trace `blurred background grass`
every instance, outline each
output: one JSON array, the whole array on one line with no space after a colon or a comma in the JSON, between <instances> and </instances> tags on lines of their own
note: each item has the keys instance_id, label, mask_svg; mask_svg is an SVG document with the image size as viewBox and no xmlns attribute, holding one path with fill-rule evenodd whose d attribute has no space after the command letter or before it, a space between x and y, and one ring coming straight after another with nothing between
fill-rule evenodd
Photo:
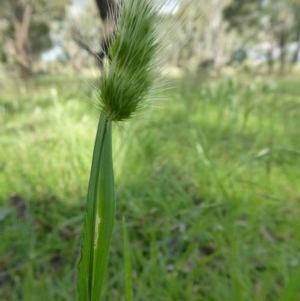
<instances>
[{"instance_id":1,"label":"blurred background grass","mask_svg":"<svg viewBox=\"0 0 300 301\"><path fill-rule=\"evenodd\" d=\"M191 77L173 80L175 89L165 93L167 100L157 103L128 124L116 124L114 130L114 164L117 193L117 218L111 250L108 280L102 300L124 300L124 282L122 218L126 217L132 260L134 300L224 300L232 301L299 300L300 208L300 141L299 137L300 119L300 88L297 73L282 77L268 77L241 75L207 80ZM87 84L88 80L77 77L56 77L44 76L30 79L25 86L21 81L7 80L1 88L0 101L0 188L0 226L1 230L0 257L0 300L74 300L76 270L90 165L98 115L92 101L96 94Z\"/></svg>"}]
</instances>

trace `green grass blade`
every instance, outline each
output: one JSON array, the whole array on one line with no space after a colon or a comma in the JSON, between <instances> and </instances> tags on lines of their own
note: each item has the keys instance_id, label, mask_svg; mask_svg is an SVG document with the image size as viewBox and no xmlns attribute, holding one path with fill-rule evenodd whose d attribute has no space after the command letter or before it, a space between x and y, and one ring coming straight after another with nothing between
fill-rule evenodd
<instances>
[{"instance_id":1,"label":"green grass blade","mask_svg":"<svg viewBox=\"0 0 300 301\"><path fill-rule=\"evenodd\" d=\"M109 246L112 233L115 213L115 202L114 183L112 159L111 130L111 122L107 121L105 115L102 114L99 122L95 145L89 185L84 233L83 235L81 260L79 264L78 291L80 301L98 301L100 297L108 259Z\"/></svg>"},{"instance_id":2,"label":"green grass blade","mask_svg":"<svg viewBox=\"0 0 300 301\"><path fill-rule=\"evenodd\" d=\"M291 276L291 277L283 290L279 299L279 301L281 301L298 300L300 288L300 270L298 266L297 266Z\"/></svg>"},{"instance_id":3,"label":"green grass blade","mask_svg":"<svg viewBox=\"0 0 300 301\"><path fill-rule=\"evenodd\" d=\"M128 233L126 226L126 223L124 218L123 220L123 225L122 223L123 231L123 239L124 259L125 279L125 301L133 301L133 295L132 276L132 271L131 258L129 242Z\"/></svg>"}]
</instances>

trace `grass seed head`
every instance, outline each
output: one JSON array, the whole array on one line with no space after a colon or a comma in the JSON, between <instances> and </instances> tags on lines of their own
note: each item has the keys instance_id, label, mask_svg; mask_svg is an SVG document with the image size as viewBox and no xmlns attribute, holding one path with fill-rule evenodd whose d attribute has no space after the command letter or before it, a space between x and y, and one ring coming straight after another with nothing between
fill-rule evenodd
<instances>
[{"instance_id":1,"label":"grass seed head","mask_svg":"<svg viewBox=\"0 0 300 301\"><path fill-rule=\"evenodd\" d=\"M157 6L150 0L126 0L121 9L121 13L116 25L115 35L109 51L109 55L111 59L110 65L106 68L100 82L99 101L100 108L104 111L109 119L113 121L120 121L128 119L143 107L146 97L153 87L154 82L157 76L157 54L161 48L160 37L157 31L158 13Z\"/></svg>"}]
</instances>

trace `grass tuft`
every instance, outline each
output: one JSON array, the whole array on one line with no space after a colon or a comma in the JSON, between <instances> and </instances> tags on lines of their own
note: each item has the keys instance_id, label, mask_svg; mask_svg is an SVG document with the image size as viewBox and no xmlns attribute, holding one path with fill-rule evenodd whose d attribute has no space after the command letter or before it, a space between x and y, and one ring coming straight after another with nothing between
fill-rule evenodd
<instances>
[{"instance_id":1,"label":"grass tuft","mask_svg":"<svg viewBox=\"0 0 300 301\"><path fill-rule=\"evenodd\" d=\"M252 79L240 73L238 79L228 80L224 78L199 84L199 78L178 80L174 91L165 96L177 100L161 104L160 109L149 113L147 118L135 119L132 123L114 127L113 143L115 147L113 156L118 200L117 220L112 237L112 250L102 295L103 300L124 300L124 245L122 235L122 220L125 215L131 250L131 273L135 301L170 300L191 300L258 301L299 300L300 200L299 138L300 118L300 89L298 77ZM42 77L32 81L32 87L24 91L13 85L14 89L1 91L0 100L1 113L0 124L0 226L1 230L0 257L0 300L61 301L74 301L75 289L74 268L79 256L79 245L93 143L98 116L89 103L78 96L78 89L83 90L82 80ZM58 96L49 93L54 86Z\"/></svg>"}]
</instances>

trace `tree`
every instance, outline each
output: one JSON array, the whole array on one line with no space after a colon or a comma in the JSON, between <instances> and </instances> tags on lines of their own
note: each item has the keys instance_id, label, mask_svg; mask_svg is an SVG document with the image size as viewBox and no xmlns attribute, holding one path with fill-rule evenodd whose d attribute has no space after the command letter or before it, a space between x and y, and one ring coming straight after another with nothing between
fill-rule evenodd
<instances>
[{"instance_id":1,"label":"tree","mask_svg":"<svg viewBox=\"0 0 300 301\"><path fill-rule=\"evenodd\" d=\"M67 0L62 1L58 0L53 1L41 0L36 1L30 0L12 0L8 1L0 1L0 18L7 20L9 23L8 29L4 32L7 40L12 37L15 51L16 61L19 67L21 77L26 78L32 73L32 59L46 49L52 46L50 35L50 21L57 19L62 19L64 15L64 11Z\"/></svg>"},{"instance_id":2,"label":"tree","mask_svg":"<svg viewBox=\"0 0 300 301\"><path fill-rule=\"evenodd\" d=\"M173 16L183 20L182 24L178 28L176 36L176 41L171 41L177 45L172 50L177 65L183 66L190 71L201 72L212 67L219 67L225 63L226 59L225 49L226 43L224 36L224 21L222 17L222 11L228 0L213 0L209 1L199 0L177 0L180 5L178 11L178 16ZM227 36L227 40L229 40L228 35Z\"/></svg>"},{"instance_id":3,"label":"tree","mask_svg":"<svg viewBox=\"0 0 300 301\"><path fill-rule=\"evenodd\" d=\"M293 64L297 63L299 54L300 52L300 1L298 0L290 0L290 4L292 5L292 10L294 17L294 23L292 31L292 38L295 42L296 40L296 46L297 44L291 63Z\"/></svg>"},{"instance_id":4,"label":"tree","mask_svg":"<svg viewBox=\"0 0 300 301\"><path fill-rule=\"evenodd\" d=\"M234 29L243 34L248 33L248 38L257 39L260 32L264 32L264 39L268 38L271 46L267 54L269 66L269 69L272 70L273 64L273 48L276 44L280 50L280 73L283 73L285 69L286 59L286 46L291 37L290 33L297 22L295 22L294 13L293 5L299 7L299 0L238 0L234 0L228 5L227 5L223 11L223 16L229 23L229 30Z\"/></svg>"},{"instance_id":5,"label":"tree","mask_svg":"<svg viewBox=\"0 0 300 301\"><path fill-rule=\"evenodd\" d=\"M123 0L95 0L94 2L96 5L102 24L103 31L102 38L99 37L100 43L100 51L94 51L89 44L85 40L84 36L77 30L74 31L73 36L74 41L82 48L90 54L95 57L101 70L103 66L103 62L105 58L108 54L109 47L112 41L115 24L119 15L120 7Z\"/></svg>"},{"instance_id":6,"label":"tree","mask_svg":"<svg viewBox=\"0 0 300 301\"><path fill-rule=\"evenodd\" d=\"M101 49L99 53L98 52L98 57L100 64L101 66L103 62L103 60L108 54L109 47L111 43L113 36L114 27L118 17L121 3L121 0L120 2L112 0L96 0L96 2L99 14L101 19L103 23L103 38L101 42Z\"/></svg>"}]
</instances>

